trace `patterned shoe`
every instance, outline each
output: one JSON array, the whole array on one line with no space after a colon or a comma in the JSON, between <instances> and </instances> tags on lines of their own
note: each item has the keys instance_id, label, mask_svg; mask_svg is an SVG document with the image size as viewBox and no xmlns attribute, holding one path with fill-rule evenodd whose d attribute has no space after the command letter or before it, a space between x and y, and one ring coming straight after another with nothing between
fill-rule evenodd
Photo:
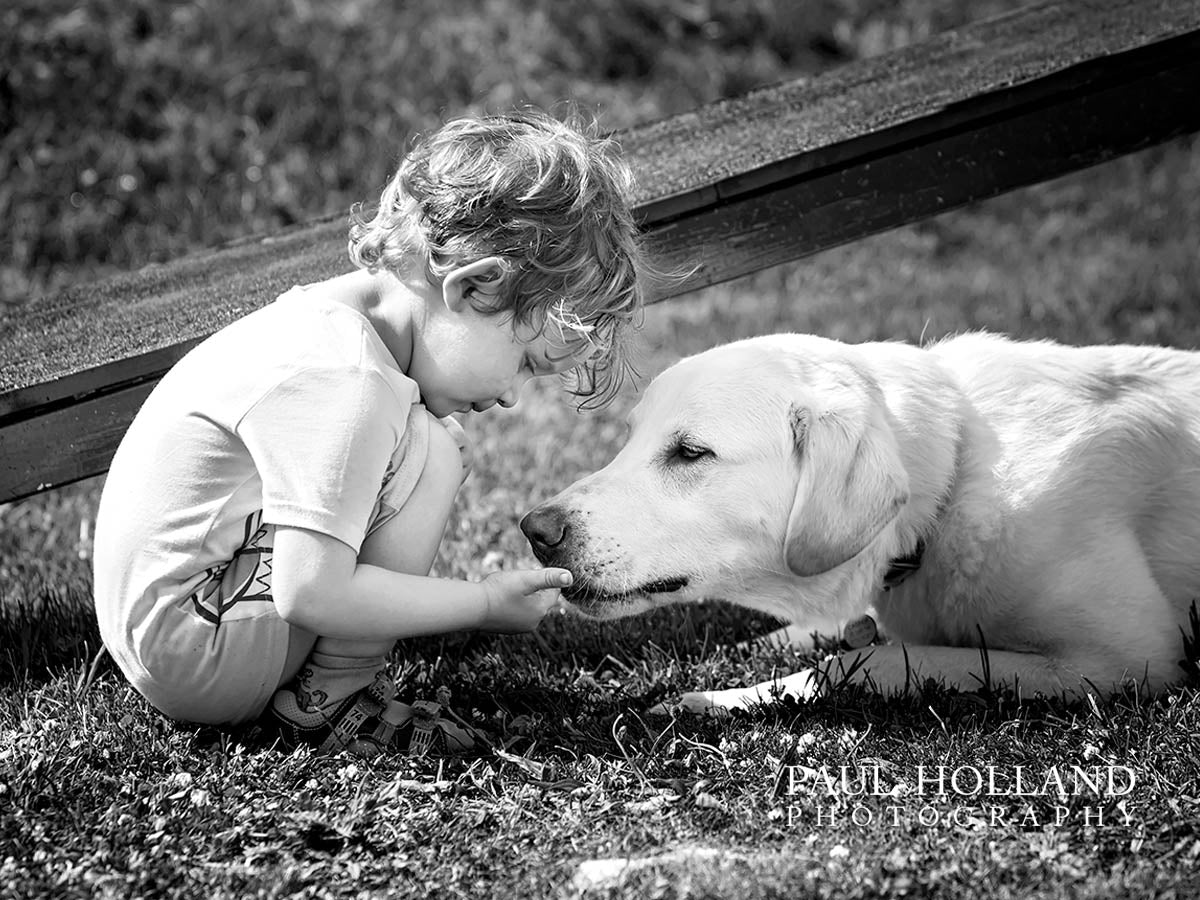
<instances>
[{"instance_id":1,"label":"patterned shoe","mask_svg":"<svg viewBox=\"0 0 1200 900\"><path fill-rule=\"evenodd\" d=\"M387 752L407 752L413 756L460 754L486 749L487 741L466 723L457 724L440 716L442 704L418 701L411 706L393 700L395 686L381 671L372 684L329 708L305 708L298 697L295 684L277 690L262 719L265 730L278 737L283 746L291 750L303 744L325 754L345 750L362 757L375 757Z\"/></svg>"}]
</instances>

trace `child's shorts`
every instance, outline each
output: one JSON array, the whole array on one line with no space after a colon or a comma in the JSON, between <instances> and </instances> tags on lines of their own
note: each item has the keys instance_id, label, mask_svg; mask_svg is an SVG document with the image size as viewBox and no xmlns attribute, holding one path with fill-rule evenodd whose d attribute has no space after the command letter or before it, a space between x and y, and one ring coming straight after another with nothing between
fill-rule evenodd
<instances>
[{"instance_id":1,"label":"child's shorts","mask_svg":"<svg viewBox=\"0 0 1200 900\"><path fill-rule=\"evenodd\" d=\"M152 621L144 623L154 636L137 642L143 647L139 667L122 666L131 682L159 711L180 722L218 725L248 722L259 717L278 688L294 674L316 637L287 623L276 613L271 582L275 525L263 523L261 510L246 520L246 539L225 568L196 576L183 600L157 602ZM414 458L425 459L425 446L416 454L411 443L404 466L393 466L376 503L366 534L367 538L393 518L410 495L417 478L408 472L397 476L395 470L411 468ZM297 659L296 647L303 651Z\"/></svg>"}]
</instances>

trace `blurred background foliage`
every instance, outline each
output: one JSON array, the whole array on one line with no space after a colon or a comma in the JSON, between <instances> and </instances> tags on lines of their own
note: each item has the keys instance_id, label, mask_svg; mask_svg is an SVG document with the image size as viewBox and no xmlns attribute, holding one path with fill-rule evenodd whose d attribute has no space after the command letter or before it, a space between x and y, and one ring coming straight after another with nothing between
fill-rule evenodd
<instances>
[{"instance_id":1,"label":"blurred background foliage","mask_svg":"<svg viewBox=\"0 0 1200 900\"><path fill-rule=\"evenodd\" d=\"M946 28L1017 6L1015 0L971 0L949 4L932 0L563 0L195 0L9 0L0 14L0 223L0 299L11 304L64 285L320 216L341 214L354 202L374 195L396 165L411 135L459 112L576 101L613 131L787 78L812 74L852 57L876 54Z\"/></svg>"}]
</instances>

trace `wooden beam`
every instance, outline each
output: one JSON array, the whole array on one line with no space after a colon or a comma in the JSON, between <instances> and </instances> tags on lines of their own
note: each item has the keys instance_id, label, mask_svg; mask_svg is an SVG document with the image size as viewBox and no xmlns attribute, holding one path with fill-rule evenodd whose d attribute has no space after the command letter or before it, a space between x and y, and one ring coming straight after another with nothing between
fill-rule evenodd
<instances>
[{"instance_id":1,"label":"wooden beam","mask_svg":"<svg viewBox=\"0 0 1200 900\"><path fill-rule=\"evenodd\" d=\"M116 448L137 411L158 381L154 379L93 396L85 401L49 410L39 415L3 425L0 431L0 498L15 499L107 471Z\"/></svg>"},{"instance_id":2,"label":"wooden beam","mask_svg":"<svg viewBox=\"0 0 1200 900\"><path fill-rule=\"evenodd\" d=\"M679 266L700 262L693 275L675 290L690 290L726 280L1061 175L1200 130L1200 31L1142 51L1005 92L1003 108L993 110L956 108L842 145L838 162L791 174L785 164L776 167L779 177L767 183L761 174L754 188L733 192L716 202L655 222L648 232L657 255ZM1046 81L1069 81L1052 91Z\"/></svg>"},{"instance_id":3,"label":"wooden beam","mask_svg":"<svg viewBox=\"0 0 1200 900\"><path fill-rule=\"evenodd\" d=\"M618 136L639 180L638 216L655 251L669 262L698 268L672 294L718 282L1115 157L1200 128L1200 5L1191 0L1064 0L1033 6L933 38L889 55L846 65L821 77L774 86L630 131ZM326 219L264 238L251 238L36 301L0 319L0 502L104 471L118 440L150 387L195 342L295 285L346 270L344 220Z\"/></svg>"}]
</instances>

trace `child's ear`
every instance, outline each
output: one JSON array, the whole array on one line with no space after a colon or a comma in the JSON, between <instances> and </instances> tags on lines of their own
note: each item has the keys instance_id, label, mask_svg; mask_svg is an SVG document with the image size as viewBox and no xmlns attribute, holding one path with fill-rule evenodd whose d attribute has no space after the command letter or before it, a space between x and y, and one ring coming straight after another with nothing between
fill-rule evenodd
<instances>
[{"instance_id":1,"label":"child's ear","mask_svg":"<svg viewBox=\"0 0 1200 900\"><path fill-rule=\"evenodd\" d=\"M442 282L442 293L447 308L454 312L460 312L469 307L467 295L471 290L494 296L499 290L504 271L500 258L493 256L489 256L458 267L447 273Z\"/></svg>"}]
</instances>

